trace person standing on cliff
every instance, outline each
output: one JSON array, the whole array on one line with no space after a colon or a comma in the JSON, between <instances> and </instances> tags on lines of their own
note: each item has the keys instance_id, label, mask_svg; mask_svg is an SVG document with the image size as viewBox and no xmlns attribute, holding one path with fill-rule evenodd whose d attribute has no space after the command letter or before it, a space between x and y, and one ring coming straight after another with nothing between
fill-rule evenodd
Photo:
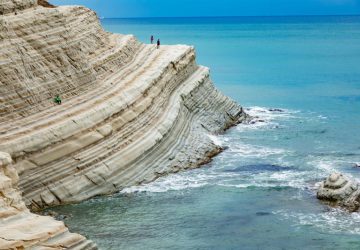
<instances>
[{"instance_id":1,"label":"person standing on cliff","mask_svg":"<svg viewBox=\"0 0 360 250\"><path fill-rule=\"evenodd\" d=\"M152 34L150 40L151 40L151 44L153 44L154 40L154 36Z\"/></svg>"},{"instance_id":2,"label":"person standing on cliff","mask_svg":"<svg viewBox=\"0 0 360 250\"><path fill-rule=\"evenodd\" d=\"M160 47L160 39L158 39L157 42L157 49L161 48Z\"/></svg>"}]
</instances>

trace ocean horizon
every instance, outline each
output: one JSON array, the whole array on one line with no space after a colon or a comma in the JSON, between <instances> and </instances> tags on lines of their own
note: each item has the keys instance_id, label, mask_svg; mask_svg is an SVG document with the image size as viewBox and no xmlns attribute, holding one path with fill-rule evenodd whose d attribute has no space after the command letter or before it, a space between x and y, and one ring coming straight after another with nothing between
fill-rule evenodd
<instances>
[{"instance_id":1,"label":"ocean horizon","mask_svg":"<svg viewBox=\"0 0 360 250\"><path fill-rule=\"evenodd\" d=\"M297 15L249 15L229 16L155 16L135 17L101 17L101 19L161 19L161 18L165 19L182 18L186 19L197 18L207 18L211 19L216 18L261 18L265 17L272 18L286 17L287 18L310 17L359 17L360 15L360 14L344 15L340 14L336 15L326 15L328 14L320 15L316 15L306 14L300 15L301 14Z\"/></svg>"},{"instance_id":2,"label":"ocean horizon","mask_svg":"<svg viewBox=\"0 0 360 250\"><path fill-rule=\"evenodd\" d=\"M169 17L165 17L167 16L161 17L100 17L101 20L130 20L134 21L145 20L160 20L162 19L167 20L171 20L182 19L185 21L190 22L194 19L203 21L210 20L216 20L221 19L231 21L237 20L243 22L257 21L255 22L264 21L272 21L276 20L280 22L292 22L296 21L307 22L315 22L313 21L326 22L332 21L334 22L345 21L354 22L353 18L360 18L360 14L358 15L279 15L273 16L275 15L261 16L193 16L185 17L187 16Z\"/></svg>"},{"instance_id":3,"label":"ocean horizon","mask_svg":"<svg viewBox=\"0 0 360 250\"><path fill-rule=\"evenodd\" d=\"M188 44L196 47L198 64L209 66L215 86L222 92L241 104L254 119L252 124L241 124L222 134L211 136L211 140L227 149L203 168L162 177L152 183L128 188L113 196L97 198L78 204L59 207L52 210L66 217L65 222L72 231L80 233L95 241L103 249L360 249L360 217L358 213L351 214L339 209L330 207L316 199L316 191L321 181L334 172L340 172L360 181L360 170L353 165L360 162L360 50L360 16L270 16L262 17L241 17L117 18L101 18L102 26L109 32L135 35L140 41L148 43L151 35L161 40L161 44Z\"/></svg>"}]
</instances>

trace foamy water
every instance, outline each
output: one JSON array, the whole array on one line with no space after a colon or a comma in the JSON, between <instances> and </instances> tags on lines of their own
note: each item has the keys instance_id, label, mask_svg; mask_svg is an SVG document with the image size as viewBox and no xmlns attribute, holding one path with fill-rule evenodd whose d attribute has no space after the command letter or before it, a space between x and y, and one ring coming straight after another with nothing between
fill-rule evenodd
<instances>
[{"instance_id":1,"label":"foamy water","mask_svg":"<svg viewBox=\"0 0 360 250\"><path fill-rule=\"evenodd\" d=\"M250 144L244 143L241 137L242 133L254 131L252 130L265 131L272 130L281 126L281 122L302 118L296 115L301 112L291 110L260 107L250 107L245 111L253 117L252 121L247 124L240 124L234 130L238 133L240 137L234 140L233 134L218 135L209 135L215 144L221 146L226 147L226 151L217 157L214 164L209 168L200 169L163 177L160 178L154 182L124 189L120 193L154 192L156 193L161 192L176 191L185 189L198 188L208 185L217 185L227 187L239 188L258 187L262 188L273 187L288 187L302 189L317 190L313 187L317 183L309 183L312 180L323 177L340 170L337 165L341 166L342 161L333 159L325 160L324 157L309 157L305 163L308 167L306 171L292 166L289 158L294 157L295 152L287 149ZM269 165L257 172L255 163L253 167L247 166L243 169L240 167L235 170L230 168L235 162L252 160L259 161L267 161L270 157L275 165Z\"/></svg>"},{"instance_id":2,"label":"foamy water","mask_svg":"<svg viewBox=\"0 0 360 250\"><path fill-rule=\"evenodd\" d=\"M285 220L295 222L295 226L301 227L302 226L310 226L315 228L323 233L343 233L347 234L360 235L360 213L349 213L346 211L336 208L329 208L328 211L318 214L294 213L288 211L280 210L273 213L276 214L283 218Z\"/></svg>"},{"instance_id":3,"label":"foamy water","mask_svg":"<svg viewBox=\"0 0 360 250\"><path fill-rule=\"evenodd\" d=\"M245 202L256 202L248 208L241 208L251 211L257 207L261 207L262 201L269 204L270 211L257 211L255 216L264 216L277 219L273 222L283 226L290 225L297 232L301 232L306 239L306 230L310 229L317 234L339 234L360 236L360 215L356 213L350 214L340 209L328 208L316 200L315 196L321 180L333 172L344 171L343 165L350 165L354 157L334 152L327 154L323 153L301 154L292 148L279 146L276 142L276 134L282 130L286 130L295 122L302 121L304 117L308 120L321 122L326 119L316 114L304 114L300 111L259 107L250 107L245 110L254 118L251 123L239 125L224 135L208 135L215 144L227 148L224 152L215 158L213 162L202 168L162 177L151 183L127 188L115 196L104 199L90 201L79 207L79 212L85 209L106 204L113 206L127 197L126 202L132 203L131 198L140 199L141 203L135 206L145 206L141 213L148 211L164 211L157 202L162 202L163 196L171 200L176 196L183 200L196 194L207 192L218 192L247 194L254 193L255 197L245 198ZM108 223L112 218L107 213L103 223ZM258 134L266 135L264 140L257 140ZM150 203L150 208L143 204L147 199ZM115 225L122 227L120 222L112 222ZM135 222L124 222L124 226ZM281 235L288 233L281 231L277 232ZM274 204L271 199L280 201ZM270 199L264 201L264 195ZM134 216L139 213L136 208ZM311 208L307 210L308 202ZM262 226L267 228L267 222ZM121 209L123 205L116 205ZM267 135L271 140L267 141ZM272 230L278 230L272 226ZM357 177L347 173L352 177ZM70 209L73 213L75 209Z\"/></svg>"}]
</instances>

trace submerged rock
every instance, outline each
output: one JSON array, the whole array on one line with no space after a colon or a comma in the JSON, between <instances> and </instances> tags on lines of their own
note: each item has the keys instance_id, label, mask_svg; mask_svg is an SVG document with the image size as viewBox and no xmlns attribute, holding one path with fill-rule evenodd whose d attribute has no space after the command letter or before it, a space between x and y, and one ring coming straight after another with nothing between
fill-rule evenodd
<instances>
[{"instance_id":1,"label":"submerged rock","mask_svg":"<svg viewBox=\"0 0 360 250\"><path fill-rule=\"evenodd\" d=\"M267 216L272 214L268 212L267 212L258 212L257 211L256 216Z\"/></svg>"},{"instance_id":2,"label":"submerged rock","mask_svg":"<svg viewBox=\"0 0 360 250\"><path fill-rule=\"evenodd\" d=\"M262 119L260 119L257 117L253 117L251 120L250 118L248 123L251 125L259 123L265 123L266 121Z\"/></svg>"},{"instance_id":3,"label":"submerged rock","mask_svg":"<svg viewBox=\"0 0 360 250\"><path fill-rule=\"evenodd\" d=\"M343 207L347 209L352 212L357 211L360 206L360 194L359 183L356 181L348 178L339 173L332 173L326 180L322 182L318 190L317 194L317 198L324 201L329 202L331 205Z\"/></svg>"},{"instance_id":4,"label":"submerged rock","mask_svg":"<svg viewBox=\"0 0 360 250\"><path fill-rule=\"evenodd\" d=\"M279 113L286 112L284 110L277 108L270 108L269 111L272 112L281 112Z\"/></svg>"},{"instance_id":5,"label":"submerged rock","mask_svg":"<svg viewBox=\"0 0 360 250\"><path fill-rule=\"evenodd\" d=\"M264 164L253 164L241 166L233 169L229 169L224 171L225 172L273 172L288 171L292 169L293 168L278 165L270 164L262 163Z\"/></svg>"}]
</instances>

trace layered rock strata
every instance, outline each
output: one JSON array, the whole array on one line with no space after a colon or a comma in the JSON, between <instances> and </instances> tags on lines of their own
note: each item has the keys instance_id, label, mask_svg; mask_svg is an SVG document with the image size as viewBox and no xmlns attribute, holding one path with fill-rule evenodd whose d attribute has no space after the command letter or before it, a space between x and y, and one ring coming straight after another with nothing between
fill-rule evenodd
<instances>
[{"instance_id":1,"label":"layered rock strata","mask_svg":"<svg viewBox=\"0 0 360 250\"><path fill-rule=\"evenodd\" d=\"M126 187L152 181L162 175L196 167L207 162L222 149L211 141L208 135L221 132L247 118L240 106L215 89L210 79L208 68L196 65L194 48L182 45L157 47L140 43L134 36L109 34L102 29L94 12L80 6L48 8L42 6L53 7L33 0L0 0L0 150L7 153L1 154L0 177L0 249L65 249L94 249L95 245L81 236L69 233L63 223L30 213L24 205L34 210L57 205L77 202L99 195L113 193ZM59 94L63 100L61 105L54 104L53 98ZM16 188L18 182L25 204ZM10 164L10 154L15 163Z\"/></svg>"},{"instance_id":2,"label":"layered rock strata","mask_svg":"<svg viewBox=\"0 0 360 250\"><path fill-rule=\"evenodd\" d=\"M332 173L326 180L322 182L317 193L318 199L325 201L331 204L331 205L343 207L353 212L359 210L360 204L360 186L358 182L350 179L346 177L339 173Z\"/></svg>"},{"instance_id":3,"label":"layered rock strata","mask_svg":"<svg viewBox=\"0 0 360 250\"><path fill-rule=\"evenodd\" d=\"M112 193L129 186L149 182L162 175L200 166L222 150L209 139L208 134L221 132L246 118L241 107L215 89L209 77L209 68L196 65L194 48L182 45L157 47L140 43L135 37L128 35L118 35L107 33L102 29L94 12L79 6L65 6L54 8L46 8L18 0L18 14L10 14L14 7L4 11L0 25L0 115L0 150L11 154L15 162L14 166L20 175L19 185L27 206L36 209L62 204L78 202L99 195ZM56 105L52 100L58 93L62 99L62 105Z\"/></svg>"},{"instance_id":4,"label":"layered rock strata","mask_svg":"<svg viewBox=\"0 0 360 250\"><path fill-rule=\"evenodd\" d=\"M0 15L9 14L17 14L17 12L37 6L37 0L1 0L0 3Z\"/></svg>"},{"instance_id":5,"label":"layered rock strata","mask_svg":"<svg viewBox=\"0 0 360 250\"><path fill-rule=\"evenodd\" d=\"M11 164L11 158L9 154L0 152L0 249L12 249L16 250L21 249L96 249L96 245L90 241L86 240L84 237L77 234L70 233L63 223L55 220L50 217L36 215L29 212L22 200L20 193L17 189L18 176L15 169Z\"/></svg>"}]
</instances>

